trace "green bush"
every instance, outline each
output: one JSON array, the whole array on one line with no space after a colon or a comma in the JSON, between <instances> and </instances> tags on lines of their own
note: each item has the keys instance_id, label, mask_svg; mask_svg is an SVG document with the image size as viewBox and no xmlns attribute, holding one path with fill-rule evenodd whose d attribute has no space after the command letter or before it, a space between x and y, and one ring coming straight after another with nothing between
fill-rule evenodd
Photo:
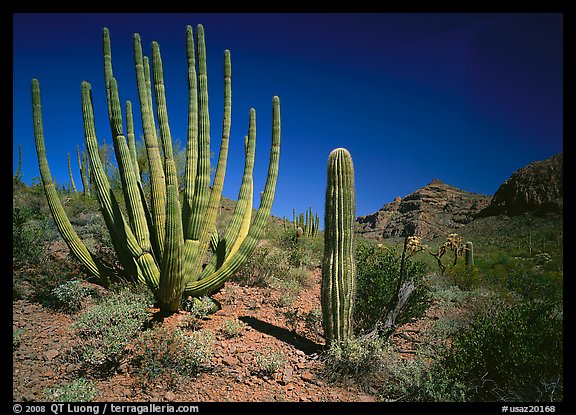
<instances>
[{"instance_id":1,"label":"green bush","mask_svg":"<svg viewBox=\"0 0 576 415\"><path fill-rule=\"evenodd\" d=\"M370 334L350 339L345 343L333 343L324 355L325 376L332 381L339 379L350 377L355 381L361 384L370 383L370 376L382 369L382 364L385 354L385 341L373 332Z\"/></svg>"},{"instance_id":2,"label":"green bush","mask_svg":"<svg viewBox=\"0 0 576 415\"><path fill-rule=\"evenodd\" d=\"M231 338L240 336L244 327L244 323L235 318L229 318L224 320L223 319L220 329L226 338Z\"/></svg>"},{"instance_id":3,"label":"green bush","mask_svg":"<svg viewBox=\"0 0 576 415\"><path fill-rule=\"evenodd\" d=\"M91 380L83 378L77 378L68 384L56 386L45 390L44 394L47 401L58 402L88 402L93 401L98 397L98 392L95 383Z\"/></svg>"},{"instance_id":4,"label":"green bush","mask_svg":"<svg viewBox=\"0 0 576 415\"><path fill-rule=\"evenodd\" d=\"M359 243L356 250L357 272L357 291L355 307L355 325L357 331L369 331L377 325L383 318L394 300L400 276L401 257L396 249L389 249L374 245ZM424 283L423 278L426 269L421 262L413 260L407 256L405 266L406 278L413 281L416 287L406 305L398 317L397 324L402 324L422 315L428 305L429 289Z\"/></svg>"},{"instance_id":5,"label":"green bush","mask_svg":"<svg viewBox=\"0 0 576 415\"><path fill-rule=\"evenodd\" d=\"M270 287L275 280L281 280L289 273L290 267L286 253L276 247L268 245L261 245L256 248L254 252L237 273L235 278L240 284L248 286Z\"/></svg>"},{"instance_id":6,"label":"green bush","mask_svg":"<svg viewBox=\"0 0 576 415\"><path fill-rule=\"evenodd\" d=\"M562 313L552 302L530 301L511 306L502 304L484 313L479 314L470 326L460 331L452 338L451 347L441 362L447 377L461 382L467 385L467 399L473 401L497 400L506 401L561 401L563 396L563 326Z\"/></svg>"},{"instance_id":7,"label":"green bush","mask_svg":"<svg viewBox=\"0 0 576 415\"><path fill-rule=\"evenodd\" d=\"M450 283L465 291L470 291L476 289L481 285L482 281L478 267L472 266L468 266L462 261L454 266L448 267L445 272L445 276Z\"/></svg>"},{"instance_id":8,"label":"green bush","mask_svg":"<svg viewBox=\"0 0 576 415\"><path fill-rule=\"evenodd\" d=\"M97 291L88 287L80 280L71 280L73 281L68 281L52 289L52 293L54 300L54 307L68 313L73 313L82 309L85 305L88 298L99 295Z\"/></svg>"},{"instance_id":9,"label":"green bush","mask_svg":"<svg viewBox=\"0 0 576 415\"><path fill-rule=\"evenodd\" d=\"M13 209L13 242L12 246L13 252L13 265L16 268L29 264L41 264L45 257L44 247L43 243L45 239L48 227L48 220L41 213L26 206L15 206Z\"/></svg>"},{"instance_id":10,"label":"green bush","mask_svg":"<svg viewBox=\"0 0 576 415\"><path fill-rule=\"evenodd\" d=\"M80 339L78 351L87 369L105 373L109 370L115 368L126 354L126 347L141 331L148 315L147 309L151 302L149 293L137 293L125 288L103 299L100 303L89 308L81 314L73 326Z\"/></svg>"},{"instance_id":11,"label":"green bush","mask_svg":"<svg viewBox=\"0 0 576 415\"><path fill-rule=\"evenodd\" d=\"M172 383L176 384L178 376L189 377L198 373L203 365L209 362L214 339L213 334L207 330L200 330L188 335L178 328L163 326L142 333L135 341L133 345L133 354L131 360L141 381L145 384L163 376Z\"/></svg>"},{"instance_id":12,"label":"green bush","mask_svg":"<svg viewBox=\"0 0 576 415\"><path fill-rule=\"evenodd\" d=\"M303 236L299 238L296 235L296 230L291 228L280 234L276 241L277 244L288 259L289 263L292 267L303 267L312 268L319 267L322 262L324 243L323 238L317 236L315 237Z\"/></svg>"},{"instance_id":13,"label":"green bush","mask_svg":"<svg viewBox=\"0 0 576 415\"><path fill-rule=\"evenodd\" d=\"M17 329L13 329L13 349L15 349L19 347L22 337L25 333L25 330L21 328L15 328Z\"/></svg>"},{"instance_id":14,"label":"green bush","mask_svg":"<svg viewBox=\"0 0 576 415\"><path fill-rule=\"evenodd\" d=\"M271 376L277 371L284 366L286 361L283 353L279 350L275 350L268 346L266 352L255 352L255 361L260 374L266 376Z\"/></svg>"}]
</instances>

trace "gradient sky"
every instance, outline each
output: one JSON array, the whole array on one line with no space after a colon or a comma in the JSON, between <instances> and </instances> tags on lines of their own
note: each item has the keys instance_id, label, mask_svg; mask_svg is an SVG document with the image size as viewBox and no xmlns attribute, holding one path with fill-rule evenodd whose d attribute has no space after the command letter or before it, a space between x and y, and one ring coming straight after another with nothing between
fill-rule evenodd
<instances>
[{"instance_id":1,"label":"gradient sky","mask_svg":"<svg viewBox=\"0 0 576 415\"><path fill-rule=\"evenodd\" d=\"M18 162L18 144L22 145L24 182L39 176L34 141L31 105L31 79L40 79L45 139L51 172L59 183L69 183L65 153L71 152L75 184L82 187L76 160L76 144L85 145L79 92L83 79L92 84L97 136L111 144L103 80L102 27L110 28L113 64L122 102L133 101L136 137L142 137L131 40L135 31L141 35L145 55L150 56L150 42L159 41L163 60L171 136L184 144L187 132L187 76L185 46L185 25L203 24L206 32L212 151L218 155L222 124L223 50L230 49L232 61L232 129L224 196L236 199L243 167L243 138L247 133L249 107L257 111L257 143L255 173L255 195L264 187L270 147L272 97L277 94L281 99L282 131L280 170L272 214L292 218L292 209L302 212L310 206L323 217L328 153L336 147L347 147L355 164L357 216L373 213L397 196L404 197L436 178L467 191L490 195L516 170L533 161L542 160L563 151L563 21L560 13L473 13L267 14L257 13L235 14L13 14L13 172Z\"/></svg>"}]
</instances>

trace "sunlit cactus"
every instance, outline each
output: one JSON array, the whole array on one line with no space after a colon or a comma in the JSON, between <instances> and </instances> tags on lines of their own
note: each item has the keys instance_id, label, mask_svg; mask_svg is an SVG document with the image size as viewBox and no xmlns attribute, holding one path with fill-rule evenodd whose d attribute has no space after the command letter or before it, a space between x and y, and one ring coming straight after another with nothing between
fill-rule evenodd
<instances>
[{"instance_id":1,"label":"sunlit cactus","mask_svg":"<svg viewBox=\"0 0 576 415\"><path fill-rule=\"evenodd\" d=\"M222 235L215 235L215 224L223 186L227 158L231 116L231 63L229 50L224 52L224 112L220 149L214 179L211 185L210 148L206 53L203 26L197 25L197 56L192 27L188 26L186 32L186 49L188 61L188 126L186 171L183 185L178 183L168 117L162 61L158 43L152 42L152 70L148 58L143 56L140 35L134 34L134 56L142 125L150 175L149 206L140 179L134 143L134 132L131 102L125 105L126 133L123 129L123 117L116 80L113 73L110 35L107 27L103 31L104 74L109 120L125 205L126 214L122 213L98 154L90 83L83 81L81 91L85 139L89 162L90 175L118 259L129 277L147 285L153 291L162 312L173 312L179 309L183 296L199 297L215 291L240 268L255 248L271 211L278 173L280 142L280 102L276 95L272 101L272 141L267 179L255 217L253 217L253 173L256 139L256 113L254 109L249 110L248 136L245 142L245 166L237 203L227 231ZM32 86L34 129L39 165L48 202L59 230L72 252L90 272L104 283L108 283L111 274L79 239L65 214L51 179L45 152L39 82L34 78ZM213 256L205 263L206 254L213 250ZM180 187L184 189L182 200L179 194Z\"/></svg>"},{"instance_id":2,"label":"sunlit cactus","mask_svg":"<svg viewBox=\"0 0 576 415\"><path fill-rule=\"evenodd\" d=\"M346 342L352 336L352 323L354 303L356 288L356 271L354 238L355 204L354 172L352 159L350 154L345 148L338 148L331 152L328 161L326 198L325 203L324 254L322 268L321 299L324 333L327 344Z\"/></svg>"},{"instance_id":3,"label":"sunlit cactus","mask_svg":"<svg viewBox=\"0 0 576 415\"><path fill-rule=\"evenodd\" d=\"M469 241L466 243L465 250L465 264L468 266L474 266L474 251L473 242Z\"/></svg>"}]
</instances>

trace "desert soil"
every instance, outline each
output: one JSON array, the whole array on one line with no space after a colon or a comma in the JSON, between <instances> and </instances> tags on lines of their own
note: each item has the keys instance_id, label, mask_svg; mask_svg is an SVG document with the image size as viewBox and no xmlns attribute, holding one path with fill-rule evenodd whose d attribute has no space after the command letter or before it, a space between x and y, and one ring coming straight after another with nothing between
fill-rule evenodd
<instances>
[{"instance_id":1,"label":"desert soil","mask_svg":"<svg viewBox=\"0 0 576 415\"><path fill-rule=\"evenodd\" d=\"M229 281L214 297L223 306L220 310L200 322L200 328L210 330L215 336L211 360L196 377L179 381L175 387L169 380L160 378L151 385L142 388L127 359L111 377L96 380L98 395L95 401L122 402L221 402L225 401L270 402L377 402L379 397L362 389L352 382L329 383L323 374L324 366L320 355L324 340L319 329L305 324L305 317L311 310L320 310L320 269L310 275L309 280L289 308L277 306L281 291L272 288L248 287ZM46 400L45 389L68 383L78 376L79 365L70 362L67 356L75 341L71 325L79 314L65 314L25 300L15 300L13 304L13 329L23 329L24 333L18 346L13 351L13 400L19 402ZM417 344L422 322L415 322L399 328L392 338L408 359ZM255 358L257 354L280 350L284 356L284 365L271 376L259 374ZM228 338L222 331L223 320L237 319L244 324L238 336ZM163 324L179 325L188 313L181 312L161 321Z\"/></svg>"}]
</instances>

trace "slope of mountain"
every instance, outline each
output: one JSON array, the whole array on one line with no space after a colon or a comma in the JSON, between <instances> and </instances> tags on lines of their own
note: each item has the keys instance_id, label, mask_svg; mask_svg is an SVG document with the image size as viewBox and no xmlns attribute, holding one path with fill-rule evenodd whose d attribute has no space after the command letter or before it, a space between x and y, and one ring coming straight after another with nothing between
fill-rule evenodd
<instances>
[{"instance_id":1,"label":"slope of mountain","mask_svg":"<svg viewBox=\"0 0 576 415\"><path fill-rule=\"evenodd\" d=\"M478 215L482 217L504 214L512 216L534 211L541 213L555 212L562 213L563 203L563 154L561 153L542 161L533 162L517 170L498 188L489 205Z\"/></svg>"},{"instance_id":2,"label":"slope of mountain","mask_svg":"<svg viewBox=\"0 0 576 415\"><path fill-rule=\"evenodd\" d=\"M364 237L378 239L416 235L426 239L443 236L455 231L471 221L483 209L490 204L490 196L465 191L435 179L429 184L402 198L398 197L375 213L357 218L357 232Z\"/></svg>"}]
</instances>

